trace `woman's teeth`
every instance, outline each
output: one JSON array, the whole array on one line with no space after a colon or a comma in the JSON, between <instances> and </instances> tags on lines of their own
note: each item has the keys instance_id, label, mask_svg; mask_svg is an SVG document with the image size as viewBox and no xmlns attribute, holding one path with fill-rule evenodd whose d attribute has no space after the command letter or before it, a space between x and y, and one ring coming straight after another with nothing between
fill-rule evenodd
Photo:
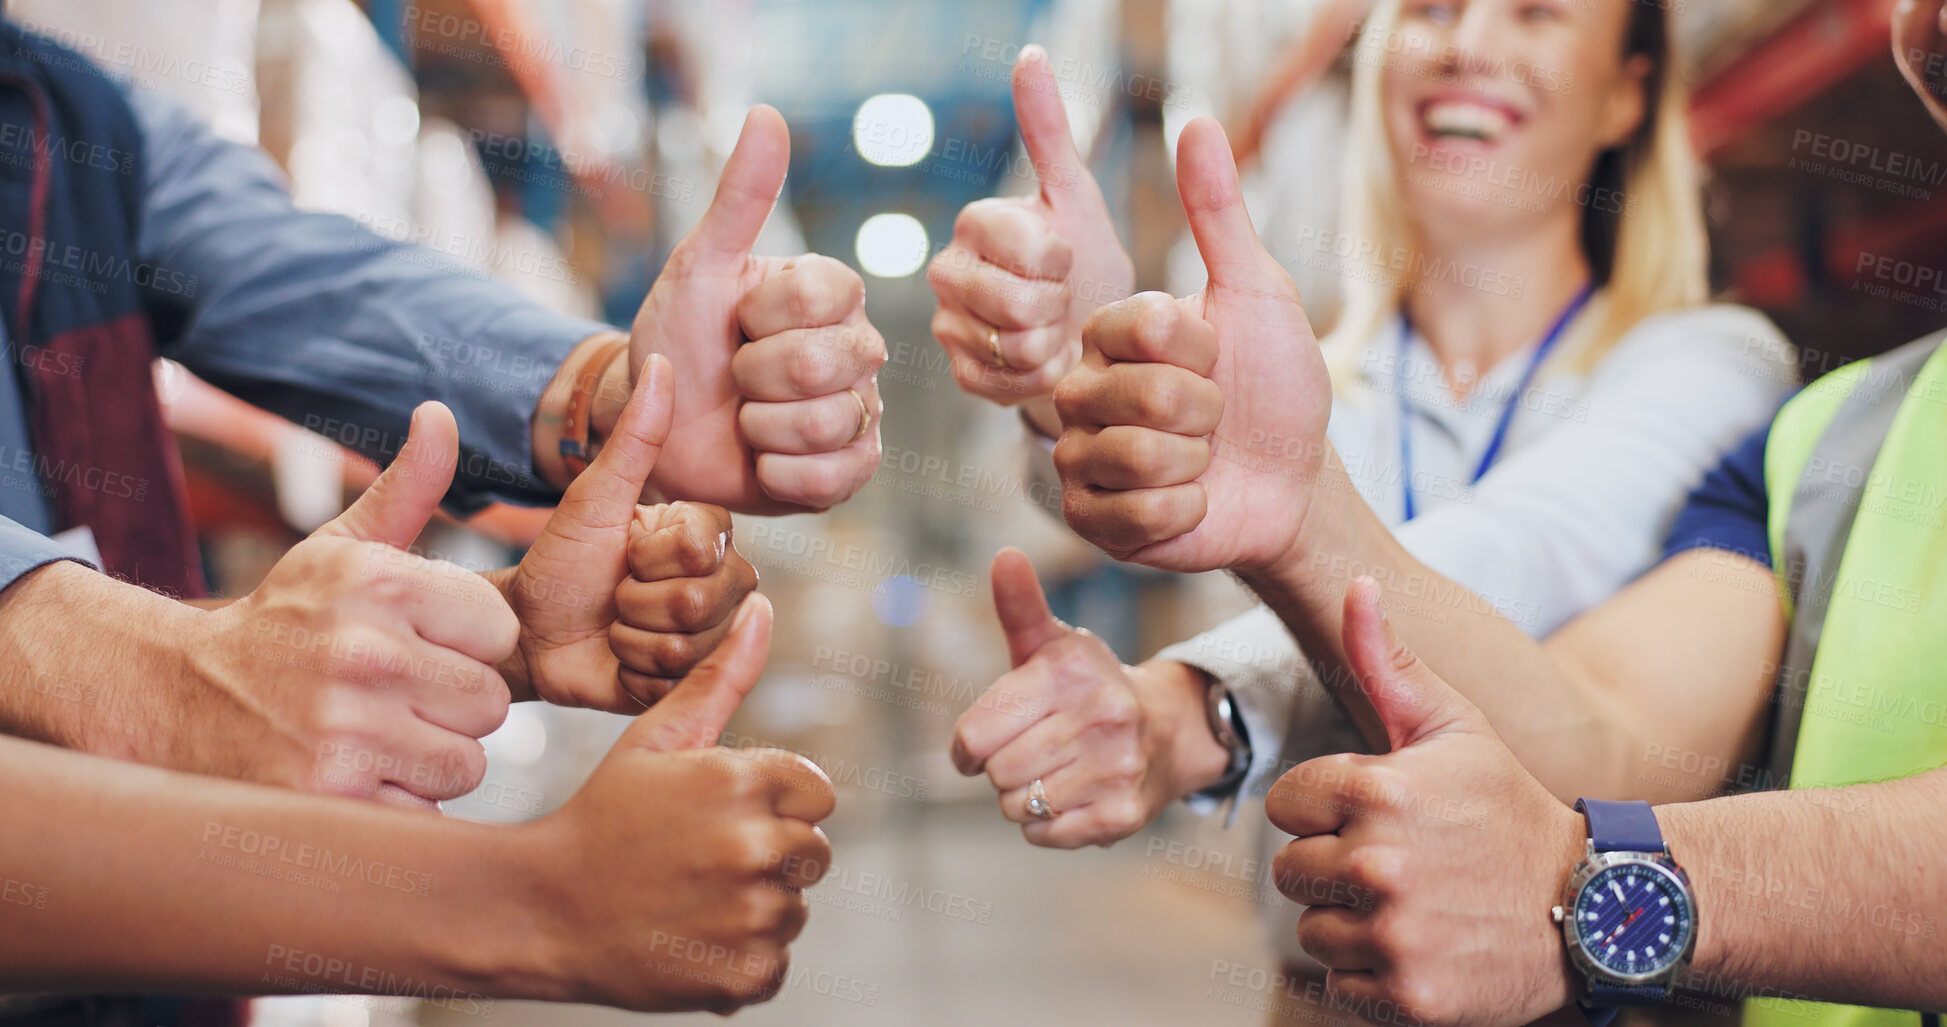
<instances>
[{"instance_id":1,"label":"woman's teeth","mask_svg":"<svg viewBox=\"0 0 1947 1027\"><path fill-rule=\"evenodd\" d=\"M1452 137L1491 142L1510 127L1512 121L1506 112L1494 107L1464 102L1445 102L1429 105L1423 115L1423 121L1428 133L1436 137Z\"/></svg>"}]
</instances>

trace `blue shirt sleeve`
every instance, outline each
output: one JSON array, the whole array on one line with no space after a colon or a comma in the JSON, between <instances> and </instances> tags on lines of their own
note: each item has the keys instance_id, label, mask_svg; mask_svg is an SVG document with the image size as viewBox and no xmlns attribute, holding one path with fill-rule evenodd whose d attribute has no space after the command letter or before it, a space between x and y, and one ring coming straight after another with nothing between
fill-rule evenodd
<instances>
[{"instance_id":1,"label":"blue shirt sleeve","mask_svg":"<svg viewBox=\"0 0 1947 1027\"><path fill-rule=\"evenodd\" d=\"M1708 548L1731 552L1753 559L1768 567L1772 566L1769 537L1769 500L1765 472L1765 456L1770 429L1768 424L1735 447L1692 493L1667 534L1664 550L1664 560L1694 549Z\"/></svg>"},{"instance_id":2,"label":"blue shirt sleeve","mask_svg":"<svg viewBox=\"0 0 1947 1027\"><path fill-rule=\"evenodd\" d=\"M29 573L46 565L63 560L73 560L86 566L85 562L46 536L25 527L11 519L0 515L0 590L4 590Z\"/></svg>"},{"instance_id":3,"label":"blue shirt sleeve","mask_svg":"<svg viewBox=\"0 0 1947 1027\"><path fill-rule=\"evenodd\" d=\"M436 252L390 240L344 217L296 209L279 170L263 151L219 139L189 112L145 89L129 90L145 139L146 212L139 236L148 297L163 354L240 397L386 464L403 444L412 409L425 400L441 400L456 414L463 454L449 504L467 512L495 500L544 504L559 497L534 471L530 422L541 392L573 345L608 326L550 313L481 273Z\"/></svg>"}]
</instances>

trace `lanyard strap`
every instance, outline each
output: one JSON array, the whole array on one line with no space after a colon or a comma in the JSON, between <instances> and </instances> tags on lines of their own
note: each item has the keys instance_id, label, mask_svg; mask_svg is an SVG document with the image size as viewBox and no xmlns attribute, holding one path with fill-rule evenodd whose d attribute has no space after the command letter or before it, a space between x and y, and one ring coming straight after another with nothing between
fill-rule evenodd
<instances>
[{"instance_id":1,"label":"lanyard strap","mask_svg":"<svg viewBox=\"0 0 1947 1027\"><path fill-rule=\"evenodd\" d=\"M1592 296L1592 286L1585 283L1562 311L1535 350L1515 389L1506 401L1488 446L1469 484L1478 484L1498 460L1520 401L1530 388L1538 371L1576 316L1585 308ZM1405 521L1412 521L1418 514L1413 482L1414 470L1411 440L1411 409L1407 394L1406 362L1413 329L1409 316L1402 310L1395 372Z\"/></svg>"}]
</instances>

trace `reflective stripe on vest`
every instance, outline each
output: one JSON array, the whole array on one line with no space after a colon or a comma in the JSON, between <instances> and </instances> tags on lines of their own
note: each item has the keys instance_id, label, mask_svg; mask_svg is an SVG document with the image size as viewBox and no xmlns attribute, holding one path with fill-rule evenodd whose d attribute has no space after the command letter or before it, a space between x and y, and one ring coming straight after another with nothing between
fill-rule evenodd
<instances>
[{"instance_id":1,"label":"reflective stripe on vest","mask_svg":"<svg viewBox=\"0 0 1947 1027\"><path fill-rule=\"evenodd\" d=\"M1765 474L1771 502L1770 539L1773 560L1791 625L1775 697L1770 776L1795 788L1835 787L1911 776L1947 765L1947 629L1947 453L1947 354L1938 335L1828 375L1786 405L1768 436ZM1746 1026L1920 1027L1919 1013L1765 998L1747 1004ZM1835 893L1820 897L1810 914L1839 941L1853 931L1893 930L1924 939L1947 931L1931 911L1861 908Z\"/></svg>"}]
</instances>

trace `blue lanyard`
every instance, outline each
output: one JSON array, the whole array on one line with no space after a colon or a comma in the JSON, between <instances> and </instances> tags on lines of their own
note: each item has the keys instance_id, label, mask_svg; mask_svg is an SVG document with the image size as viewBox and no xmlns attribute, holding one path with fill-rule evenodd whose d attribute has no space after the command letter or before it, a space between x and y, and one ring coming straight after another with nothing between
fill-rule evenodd
<instances>
[{"instance_id":1,"label":"blue lanyard","mask_svg":"<svg viewBox=\"0 0 1947 1027\"><path fill-rule=\"evenodd\" d=\"M1592 295L1592 286L1585 284L1569 302L1536 348L1516 388L1507 400L1489 444L1469 484L1477 484L1494 465L1504 444L1520 400L1529 390L1538 371L1574 319L1586 306ZM1402 310L1395 372L1404 503L1404 520L1410 522L1418 515L1413 483L1414 467L1411 440L1411 409L1407 398L1406 362L1413 329L1410 319Z\"/></svg>"}]
</instances>

